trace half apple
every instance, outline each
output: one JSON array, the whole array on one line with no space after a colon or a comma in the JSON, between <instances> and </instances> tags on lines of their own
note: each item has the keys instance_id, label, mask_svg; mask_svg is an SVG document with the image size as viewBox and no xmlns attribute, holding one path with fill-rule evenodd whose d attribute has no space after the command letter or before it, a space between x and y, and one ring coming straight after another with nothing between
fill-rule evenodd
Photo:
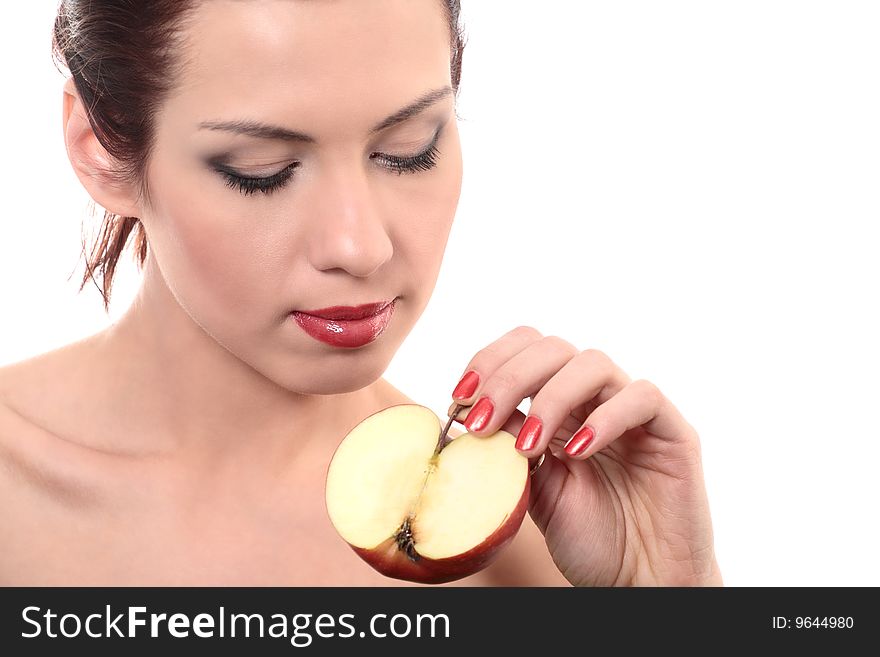
<instances>
[{"instance_id":1,"label":"half apple","mask_svg":"<svg viewBox=\"0 0 880 657\"><path fill-rule=\"evenodd\" d=\"M326 510L335 529L363 560L388 577L424 583L442 583L466 577L488 566L518 532L528 507L530 483L528 459L515 450L515 437L504 430L486 437L466 433L450 440L439 441L443 428L437 415L427 407L414 404L398 404L372 414L353 428L336 449L326 474Z\"/></svg>"}]
</instances>

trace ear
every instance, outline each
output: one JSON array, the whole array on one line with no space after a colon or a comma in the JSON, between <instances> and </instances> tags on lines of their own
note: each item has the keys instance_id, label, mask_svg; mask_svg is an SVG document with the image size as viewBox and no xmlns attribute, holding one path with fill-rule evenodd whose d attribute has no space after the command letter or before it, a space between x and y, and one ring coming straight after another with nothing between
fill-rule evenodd
<instances>
[{"instance_id":1,"label":"ear","mask_svg":"<svg viewBox=\"0 0 880 657\"><path fill-rule=\"evenodd\" d=\"M63 128L66 148L69 159L78 178L92 199L103 208L118 215L140 217L141 211L137 201L137 194L133 186L116 180L112 173L118 166L115 160L99 142L89 122L83 105L71 77L65 83L63 89Z\"/></svg>"}]
</instances>

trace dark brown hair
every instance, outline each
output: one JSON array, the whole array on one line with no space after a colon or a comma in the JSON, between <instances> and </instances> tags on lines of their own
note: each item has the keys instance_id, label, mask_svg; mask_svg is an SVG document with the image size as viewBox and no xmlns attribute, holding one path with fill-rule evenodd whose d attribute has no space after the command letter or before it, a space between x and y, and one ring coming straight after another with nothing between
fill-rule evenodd
<instances>
[{"instance_id":1,"label":"dark brown hair","mask_svg":"<svg viewBox=\"0 0 880 657\"><path fill-rule=\"evenodd\" d=\"M52 35L52 54L57 67L68 69L87 113L89 122L99 142L120 165L117 171L107 173L122 182L135 185L141 199L149 200L145 171L154 140L153 120L182 66L174 55L188 18L200 3L196 0L60 0ZM137 217L120 216L105 210L99 234L88 255L83 239L82 252L86 267L79 290L92 280L102 295L105 311L109 309L111 288L118 259L134 233L134 256L138 269L142 269L148 253L148 242L143 225ZM460 20L460 0L442 0L451 36L451 83L457 97L461 75L462 58L466 40Z\"/></svg>"}]
</instances>

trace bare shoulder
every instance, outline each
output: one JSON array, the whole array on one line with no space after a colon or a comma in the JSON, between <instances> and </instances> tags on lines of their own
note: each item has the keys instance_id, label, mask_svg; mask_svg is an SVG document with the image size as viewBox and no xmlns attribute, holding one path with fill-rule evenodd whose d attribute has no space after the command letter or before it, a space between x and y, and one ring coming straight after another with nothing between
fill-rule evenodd
<instances>
[{"instance_id":1,"label":"bare shoulder","mask_svg":"<svg viewBox=\"0 0 880 657\"><path fill-rule=\"evenodd\" d=\"M41 357L35 358L0 367L0 499L12 499L10 487L20 485L28 464L36 452L41 451L51 454L51 450L42 450L46 445L47 433L33 418L34 414L39 412L39 397L42 389L44 397L50 397L46 392L41 380L46 370L45 360Z\"/></svg>"},{"instance_id":2,"label":"bare shoulder","mask_svg":"<svg viewBox=\"0 0 880 657\"><path fill-rule=\"evenodd\" d=\"M0 367L0 474L7 473L12 465L12 459L42 429L35 418L39 417L43 409L52 407L54 400L54 390L51 384L53 373L58 373L57 352L50 352Z\"/></svg>"},{"instance_id":3,"label":"bare shoulder","mask_svg":"<svg viewBox=\"0 0 880 657\"><path fill-rule=\"evenodd\" d=\"M0 402L11 409L24 410L26 415L57 404L59 393L77 383L76 376L82 369L82 365L88 349L95 340L96 335L0 367Z\"/></svg>"},{"instance_id":4,"label":"bare shoulder","mask_svg":"<svg viewBox=\"0 0 880 657\"><path fill-rule=\"evenodd\" d=\"M21 525L18 521L27 508L31 507L33 487L32 483L37 480L33 467L34 455L44 450L46 445L33 438L38 435L38 428L18 411L15 405L16 391L21 388L22 374L27 374L27 364L15 363L0 368L0 526L16 529L12 534L18 540L20 532L16 530ZM12 551L11 536L7 535L5 546L7 557ZM4 572L5 564L0 563L0 580L5 581Z\"/></svg>"},{"instance_id":5,"label":"bare shoulder","mask_svg":"<svg viewBox=\"0 0 880 657\"><path fill-rule=\"evenodd\" d=\"M10 471L12 464L12 454L15 443L22 439L22 432L31 430L31 425L17 409L16 400L22 396L20 392L23 386L21 382L22 374L27 375L28 362L22 362L0 367L0 474L5 480Z\"/></svg>"},{"instance_id":6,"label":"bare shoulder","mask_svg":"<svg viewBox=\"0 0 880 657\"><path fill-rule=\"evenodd\" d=\"M103 338L105 332L99 332L76 341L0 367L0 439L20 440L21 436L17 432L29 429L43 434L52 433L59 434L72 427L81 427L90 417L86 403L93 395L95 382L100 380L100 375L96 373L95 366L97 361L95 348Z\"/></svg>"},{"instance_id":7,"label":"bare shoulder","mask_svg":"<svg viewBox=\"0 0 880 657\"><path fill-rule=\"evenodd\" d=\"M88 470L82 467L89 463L87 451L60 436L55 430L56 426L66 427L69 418L84 414L76 389L83 387L75 375L77 368L76 346L81 342L0 367L0 499L21 499L25 490L38 490L62 494ZM11 497L4 495L12 490L15 494Z\"/></svg>"}]
</instances>

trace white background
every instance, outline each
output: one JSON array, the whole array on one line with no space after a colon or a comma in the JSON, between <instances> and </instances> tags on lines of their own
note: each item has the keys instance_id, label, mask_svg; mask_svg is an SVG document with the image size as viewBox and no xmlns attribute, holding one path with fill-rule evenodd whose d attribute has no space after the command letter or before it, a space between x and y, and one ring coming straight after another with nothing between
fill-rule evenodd
<instances>
[{"instance_id":1,"label":"white background","mask_svg":"<svg viewBox=\"0 0 880 657\"><path fill-rule=\"evenodd\" d=\"M414 399L444 414L457 379L475 352L521 323L607 353L632 376L656 383L700 432L720 566L727 585L880 585L877 511L880 444L876 410L880 407L877 228L880 217L880 4L874 2L752 1L495 2L463 0L467 35L459 111L465 161L465 185L435 296L388 371L387 378ZM55 2L15 3L0 24L0 61L5 62L0 121L3 133L0 245L0 365L35 355L98 331L122 313L134 294L139 279L128 250L122 258L109 318L93 286L78 295L80 234L88 200L65 158L61 130L61 76L51 64L49 38Z\"/></svg>"}]
</instances>

